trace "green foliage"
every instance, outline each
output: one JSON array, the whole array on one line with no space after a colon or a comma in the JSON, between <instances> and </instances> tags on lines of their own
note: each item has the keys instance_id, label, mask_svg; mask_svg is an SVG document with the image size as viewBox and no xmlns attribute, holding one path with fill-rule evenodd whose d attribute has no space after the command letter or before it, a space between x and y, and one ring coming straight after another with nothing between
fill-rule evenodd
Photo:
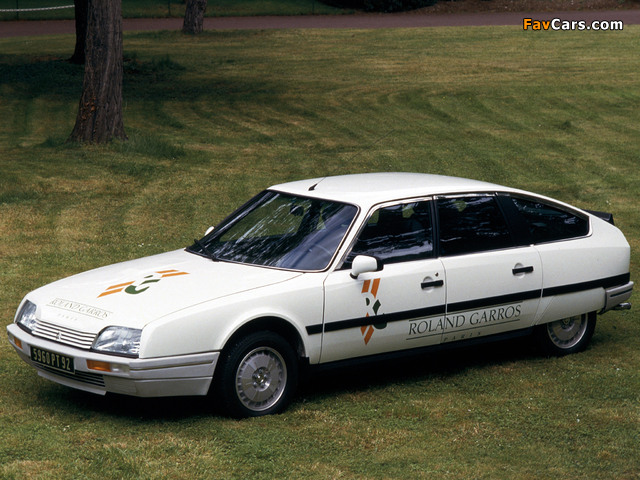
<instances>
[{"instance_id":1,"label":"green foliage","mask_svg":"<svg viewBox=\"0 0 640 480\"><path fill-rule=\"evenodd\" d=\"M525 32L516 27L362 30L219 31L188 38L174 32L125 33L125 125L129 140L104 146L81 146L65 143L75 120L83 73L65 62L74 47L73 35L0 40L0 316L9 324L22 297L37 286L86 269L182 247L265 186L294 179L366 171L413 171L456 175L501 183L546 194L582 207L612 212L632 246L632 280L640 276L640 212L638 208L640 111L640 58L637 54L639 27L626 25L624 32ZM591 348L581 354L555 360L535 356L524 342L451 352L308 376L288 412L267 418L235 421L213 415L209 398L141 399L80 393L41 379L19 359L5 338L0 344L0 478L369 479L405 478L484 479L636 479L640 468L637 452L640 427L640 324L635 293L631 312L610 312L600 317Z\"/></svg>"}]
</instances>

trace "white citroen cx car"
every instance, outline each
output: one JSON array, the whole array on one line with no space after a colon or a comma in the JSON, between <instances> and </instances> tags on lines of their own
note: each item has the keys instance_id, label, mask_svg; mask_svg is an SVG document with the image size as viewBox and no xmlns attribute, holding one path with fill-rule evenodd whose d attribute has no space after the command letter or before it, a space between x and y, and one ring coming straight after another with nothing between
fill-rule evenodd
<instances>
[{"instance_id":1,"label":"white citroen cx car","mask_svg":"<svg viewBox=\"0 0 640 480\"><path fill-rule=\"evenodd\" d=\"M51 283L27 294L8 328L9 339L19 356L42 376L63 385L100 394L109 392L137 396L211 395L233 416L256 416L282 411L292 399L300 367L397 353L405 354L445 345L465 345L531 334L548 354L562 355L584 350L593 334L598 314L614 308L628 308L633 286L629 275L630 247L610 215L580 210L567 204L517 189L467 179L412 173L377 173L309 179L274 186L257 195L188 248L99 268Z\"/></svg>"}]
</instances>

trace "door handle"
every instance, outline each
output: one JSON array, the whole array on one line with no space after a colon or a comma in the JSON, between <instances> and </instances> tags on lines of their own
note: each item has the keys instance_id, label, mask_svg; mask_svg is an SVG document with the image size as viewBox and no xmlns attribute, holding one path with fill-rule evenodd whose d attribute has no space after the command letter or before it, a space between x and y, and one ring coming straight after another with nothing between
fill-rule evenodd
<instances>
[{"instance_id":1,"label":"door handle","mask_svg":"<svg viewBox=\"0 0 640 480\"><path fill-rule=\"evenodd\" d=\"M527 267L523 267L513 268L512 271L513 275L517 275L522 274L531 273L535 270L533 266L525 266Z\"/></svg>"},{"instance_id":2,"label":"door handle","mask_svg":"<svg viewBox=\"0 0 640 480\"><path fill-rule=\"evenodd\" d=\"M433 287L441 287L445 284L443 280L437 280L433 281L422 282L420 288L425 289Z\"/></svg>"}]
</instances>

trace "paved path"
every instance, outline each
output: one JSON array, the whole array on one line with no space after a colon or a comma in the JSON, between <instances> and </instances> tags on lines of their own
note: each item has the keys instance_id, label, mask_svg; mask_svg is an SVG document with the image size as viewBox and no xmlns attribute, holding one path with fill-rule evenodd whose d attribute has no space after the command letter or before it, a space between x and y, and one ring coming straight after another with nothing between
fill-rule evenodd
<instances>
[{"instance_id":1,"label":"paved path","mask_svg":"<svg viewBox=\"0 0 640 480\"><path fill-rule=\"evenodd\" d=\"M354 28L358 29L383 28L404 28L450 26L517 25L522 25L524 17L539 20L547 20L558 18L565 20L584 20L588 22L595 20L622 20L625 25L640 24L640 10L616 10L612 11L592 11L546 12L541 13L529 12L434 14L411 13L393 14L320 15L251 17L225 17L205 18L204 29L277 29L306 28ZM47 34L73 34L75 30L74 20L50 20L48 21L0 21L0 37L23 36L31 36ZM160 18L156 19L124 19L123 26L125 31L178 30L182 27L182 18Z\"/></svg>"}]
</instances>

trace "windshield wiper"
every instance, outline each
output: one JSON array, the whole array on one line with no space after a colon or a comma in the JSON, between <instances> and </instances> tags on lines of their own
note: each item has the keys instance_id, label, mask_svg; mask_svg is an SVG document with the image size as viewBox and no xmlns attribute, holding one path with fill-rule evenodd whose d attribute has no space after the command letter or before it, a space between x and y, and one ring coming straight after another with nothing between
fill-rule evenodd
<instances>
[{"instance_id":1,"label":"windshield wiper","mask_svg":"<svg viewBox=\"0 0 640 480\"><path fill-rule=\"evenodd\" d=\"M218 261L214 254L210 252L204 243L197 239L194 239L194 242L207 256L209 258L213 261Z\"/></svg>"}]
</instances>

